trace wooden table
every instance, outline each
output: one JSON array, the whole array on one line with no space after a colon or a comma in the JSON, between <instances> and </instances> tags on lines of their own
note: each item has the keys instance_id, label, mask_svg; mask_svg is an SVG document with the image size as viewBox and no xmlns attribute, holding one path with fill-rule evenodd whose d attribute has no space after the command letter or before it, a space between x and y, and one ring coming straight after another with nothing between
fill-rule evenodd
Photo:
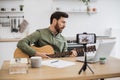
<instances>
[{"instance_id":1,"label":"wooden table","mask_svg":"<svg viewBox=\"0 0 120 80\"><path fill-rule=\"evenodd\" d=\"M76 65L71 66L63 68L55 68L47 66L42 66L39 68L31 68L30 66L27 74L10 74L8 73L9 65L9 61L5 61L0 71L0 80L77 80L98 79L107 78L120 77L120 59L116 59L116 58L111 57L107 60L106 64L100 65L102 64L97 63L93 64L89 64L89 66L93 69L94 73L93 75L89 69L88 67L85 72L82 72L79 76L78 72L81 68L83 64L82 62L76 62L76 58L60 58L58 59L72 61L76 63Z\"/></svg>"}]
</instances>

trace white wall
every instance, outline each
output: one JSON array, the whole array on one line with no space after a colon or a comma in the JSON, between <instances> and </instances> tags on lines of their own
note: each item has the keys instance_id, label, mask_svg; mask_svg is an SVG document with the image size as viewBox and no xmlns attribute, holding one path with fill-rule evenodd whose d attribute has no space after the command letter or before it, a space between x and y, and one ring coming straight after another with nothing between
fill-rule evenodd
<instances>
[{"instance_id":1,"label":"white wall","mask_svg":"<svg viewBox=\"0 0 120 80\"><path fill-rule=\"evenodd\" d=\"M104 35L106 29L110 28L119 27L120 25L119 20L120 22L120 8L119 10L120 4L119 6L120 0L97 0L97 2L95 2L95 5L98 9L98 13L96 14L94 14L90 16L84 13L85 14L81 13L68 13L70 17L69 18L67 24L67 26L63 32L64 35L68 37L68 36L72 37L70 36L74 36L77 34L75 33L80 33L85 31L90 32L94 32L98 35ZM39 28L48 27L49 25L49 19L50 15L53 11L52 8L54 3L53 0L26 0L24 1L25 7L25 17L28 21L30 23L29 26L29 30L30 28L29 33L30 33L34 31ZM66 0L68 1L70 0Z\"/></svg>"},{"instance_id":2,"label":"white wall","mask_svg":"<svg viewBox=\"0 0 120 80\"><path fill-rule=\"evenodd\" d=\"M25 11L24 9L25 13L25 19L28 20L29 24L29 33L31 33L37 29L45 27L48 27L49 25L49 19L51 12L52 14L51 8L52 10L52 0L26 0L24 1L25 7Z\"/></svg>"}]
</instances>

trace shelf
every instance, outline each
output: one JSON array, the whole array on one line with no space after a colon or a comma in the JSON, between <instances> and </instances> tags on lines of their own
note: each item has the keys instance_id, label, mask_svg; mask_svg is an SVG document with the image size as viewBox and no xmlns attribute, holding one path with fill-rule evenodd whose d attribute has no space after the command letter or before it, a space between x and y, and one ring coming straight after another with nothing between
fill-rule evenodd
<instances>
[{"instance_id":1,"label":"shelf","mask_svg":"<svg viewBox=\"0 0 120 80\"><path fill-rule=\"evenodd\" d=\"M65 11L65 12L68 12L68 13L87 13L87 14L97 14L97 12L87 12L87 11ZM63 11L64 12L64 11Z\"/></svg>"},{"instance_id":2,"label":"shelf","mask_svg":"<svg viewBox=\"0 0 120 80\"><path fill-rule=\"evenodd\" d=\"M0 0L1 1L25 1L23 0Z\"/></svg>"},{"instance_id":3,"label":"shelf","mask_svg":"<svg viewBox=\"0 0 120 80\"><path fill-rule=\"evenodd\" d=\"M96 14L97 12L97 10L94 11L93 8L89 9L91 10L87 12L86 7L85 9L75 8L70 8L72 9L68 8L70 9L65 9L63 8L57 9L58 7L57 8L53 10L58 11L64 11L70 13L83 13ZM96 9L96 8L95 7L95 9Z\"/></svg>"},{"instance_id":4,"label":"shelf","mask_svg":"<svg viewBox=\"0 0 120 80\"><path fill-rule=\"evenodd\" d=\"M21 13L22 12L23 14L24 10L20 10L21 8L20 4L21 5L23 5L22 9L23 7L24 9L24 5L23 1L25 0L0 0L0 13Z\"/></svg>"},{"instance_id":5,"label":"shelf","mask_svg":"<svg viewBox=\"0 0 120 80\"><path fill-rule=\"evenodd\" d=\"M0 11L0 13L25 13L22 11Z\"/></svg>"},{"instance_id":6,"label":"shelf","mask_svg":"<svg viewBox=\"0 0 120 80\"><path fill-rule=\"evenodd\" d=\"M12 15L16 16L20 15L24 15L24 10L22 10L20 9L20 5L23 5L23 1L25 0L0 0L0 16L8 16Z\"/></svg>"},{"instance_id":7,"label":"shelf","mask_svg":"<svg viewBox=\"0 0 120 80\"><path fill-rule=\"evenodd\" d=\"M81 0L52 0L55 1L83 1ZM98 0L90 0L90 2L96 2Z\"/></svg>"},{"instance_id":8,"label":"shelf","mask_svg":"<svg viewBox=\"0 0 120 80\"><path fill-rule=\"evenodd\" d=\"M97 39L116 39L116 37L112 37L106 36L97 36Z\"/></svg>"},{"instance_id":9,"label":"shelf","mask_svg":"<svg viewBox=\"0 0 120 80\"><path fill-rule=\"evenodd\" d=\"M92 14L96 14L97 12L97 8L95 6L95 2L98 0L90 0L90 1L89 5L90 3L89 7L85 5L82 1L83 0L53 0L53 10L56 11L62 11L70 13L83 13ZM72 5L72 6L71 7L71 5ZM87 10L88 10L88 11L87 12Z\"/></svg>"}]
</instances>

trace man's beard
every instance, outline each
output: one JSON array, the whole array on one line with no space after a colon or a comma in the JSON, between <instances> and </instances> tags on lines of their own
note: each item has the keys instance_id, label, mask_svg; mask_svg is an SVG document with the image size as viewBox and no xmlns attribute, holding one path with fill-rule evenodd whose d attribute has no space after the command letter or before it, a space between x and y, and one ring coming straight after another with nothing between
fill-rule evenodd
<instances>
[{"instance_id":1,"label":"man's beard","mask_svg":"<svg viewBox=\"0 0 120 80\"><path fill-rule=\"evenodd\" d=\"M57 33L61 33L63 29L64 28L59 28L58 22L55 26L55 28L57 32Z\"/></svg>"}]
</instances>

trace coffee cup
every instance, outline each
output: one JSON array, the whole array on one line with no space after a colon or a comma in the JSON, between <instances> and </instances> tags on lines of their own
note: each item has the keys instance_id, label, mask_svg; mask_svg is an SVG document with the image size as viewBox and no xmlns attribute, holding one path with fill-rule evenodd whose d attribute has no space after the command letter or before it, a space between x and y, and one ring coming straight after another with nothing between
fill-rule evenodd
<instances>
[{"instance_id":1,"label":"coffee cup","mask_svg":"<svg viewBox=\"0 0 120 80\"><path fill-rule=\"evenodd\" d=\"M31 57L31 67L33 68L37 68L41 66L42 64L41 65L42 61L42 57L34 56L36 57Z\"/></svg>"}]
</instances>

